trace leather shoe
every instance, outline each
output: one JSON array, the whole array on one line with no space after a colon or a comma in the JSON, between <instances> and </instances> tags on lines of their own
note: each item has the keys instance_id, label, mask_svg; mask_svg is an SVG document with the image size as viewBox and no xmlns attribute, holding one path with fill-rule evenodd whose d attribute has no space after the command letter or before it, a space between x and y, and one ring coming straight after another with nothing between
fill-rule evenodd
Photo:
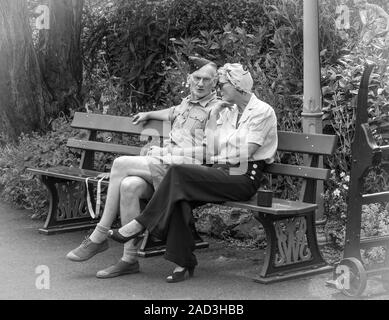
<instances>
[{"instance_id":1,"label":"leather shoe","mask_svg":"<svg viewBox=\"0 0 389 320\"><path fill-rule=\"evenodd\" d=\"M191 266L193 267L186 267L181 271L175 271L170 275L166 278L166 282L170 283L174 283L184 281L186 278L186 274L188 271L189 278L193 277L194 273L195 266Z\"/></svg>"},{"instance_id":2,"label":"leather shoe","mask_svg":"<svg viewBox=\"0 0 389 320\"><path fill-rule=\"evenodd\" d=\"M108 237L120 243L125 243L132 239L133 239L139 236L144 233L144 230L139 231L134 234L127 237L121 235L118 229L113 229L108 232Z\"/></svg>"},{"instance_id":3,"label":"leather shoe","mask_svg":"<svg viewBox=\"0 0 389 320\"><path fill-rule=\"evenodd\" d=\"M95 255L108 249L108 242L109 241L105 240L101 243L95 243L90 240L90 238L87 238L82 242L80 246L74 249L68 253L66 257L70 260L78 262L85 261L91 258Z\"/></svg>"},{"instance_id":4,"label":"leather shoe","mask_svg":"<svg viewBox=\"0 0 389 320\"><path fill-rule=\"evenodd\" d=\"M132 262L134 263L129 263L120 259L116 264L104 269L97 272L96 277L102 279L107 278L111 278L127 274L131 274L138 273L140 268L139 266L139 262L138 261Z\"/></svg>"}]
</instances>

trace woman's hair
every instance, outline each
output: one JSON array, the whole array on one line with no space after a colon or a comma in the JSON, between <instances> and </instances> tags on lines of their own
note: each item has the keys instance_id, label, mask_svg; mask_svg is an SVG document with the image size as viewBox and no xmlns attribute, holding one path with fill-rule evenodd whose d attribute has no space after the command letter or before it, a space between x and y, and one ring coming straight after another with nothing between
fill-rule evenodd
<instances>
[{"instance_id":1,"label":"woman's hair","mask_svg":"<svg viewBox=\"0 0 389 320\"><path fill-rule=\"evenodd\" d=\"M245 70L241 64L235 63L231 64L227 62L224 66L218 69L219 79L219 83L224 83L229 82L234 86L237 91L244 93L251 93L253 85L253 80L251 75L249 71Z\"/></svg>"}]
</instances>

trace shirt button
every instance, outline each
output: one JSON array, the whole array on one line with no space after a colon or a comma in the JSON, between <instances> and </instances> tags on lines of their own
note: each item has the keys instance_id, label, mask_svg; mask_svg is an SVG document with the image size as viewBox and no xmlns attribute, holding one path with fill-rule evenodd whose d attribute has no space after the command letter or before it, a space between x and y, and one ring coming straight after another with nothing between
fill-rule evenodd
<instances>
[{"instance_id":1,"label":"shirt button","mask_svg":"<svg viewBox=\"0 0 389 320\"><path fill-rule=\"evenodd\" d=\"M253 170L251 173L252 175L256 175L256 171Z\"/></svg>"},{"instance_id":2,"label":"shirt button","mask_svg":"<svg viewBox=\"0 0 389 320\"><path fill-rule=\"evenodd\" d=\"M259 166L257 164L253 164L253 168L255 169Z\"/></svg>"}]
</instances>

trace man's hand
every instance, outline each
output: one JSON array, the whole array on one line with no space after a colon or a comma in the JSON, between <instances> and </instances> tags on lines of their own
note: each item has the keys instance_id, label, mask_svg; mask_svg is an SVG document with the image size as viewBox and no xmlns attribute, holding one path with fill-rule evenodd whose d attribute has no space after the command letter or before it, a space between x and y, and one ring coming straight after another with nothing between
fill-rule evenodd
<instances>
[{"instance_id":1,"label":"man's hand","mask_svg":"<svg viewBox=\"0 0 389 320\"><path fill-rule=\"evenodd\" d=\"M144 122L149 120L149 113L147 112L141 112L137 114L133 117L133 124L139 124L140 122Z\"/></svg>"},{"instance_id":2,"label":"man's hand","mask_svg":"<svg viewBox=\"0 0 389 320\"><path fill-rule=\"evenodd\" d=\"M109 179L110 175L110 173L108 172L104 172L106 173L102 173L97 176L97 178L102 179L100 178Z\"/></svg>"}]
</instances>

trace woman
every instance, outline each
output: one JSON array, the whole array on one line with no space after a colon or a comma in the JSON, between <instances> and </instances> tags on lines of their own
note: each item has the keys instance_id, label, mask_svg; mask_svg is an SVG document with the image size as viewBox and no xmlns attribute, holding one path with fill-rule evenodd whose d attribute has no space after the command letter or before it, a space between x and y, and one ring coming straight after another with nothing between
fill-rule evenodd
<instances>
[{"instance_id":1,"label":"woman","mask_svg":"<svg viewBox=\"0 0 389 320\"><path fill-rule=\"evenodd\" d=\"M261 101L251 92L253 81L249 72L244 70L241 64L225 64L219 71L219 83L222 101L217 104L211 112L206 133L207 141L208 159L215 164L211 167L205 167L190 165L173 165L167 172L158 189L142 213L130 223L117 230L110 230L110 237L117 241L125 242L138 236L146 229L153 235L160 239L166 239L166 251L165 258L177 265L172 274L166 278L166 282L176 282L184 280L187 271L191 277L198 262L193 252L195 245L191 229L193 223L192 208L205 203L221 203L225 201L240 201L249 200L256 192L259 186L264 165L273 162L277 146L277 122L275 113L272 107Z\"/></svg>"}]
</instances>

